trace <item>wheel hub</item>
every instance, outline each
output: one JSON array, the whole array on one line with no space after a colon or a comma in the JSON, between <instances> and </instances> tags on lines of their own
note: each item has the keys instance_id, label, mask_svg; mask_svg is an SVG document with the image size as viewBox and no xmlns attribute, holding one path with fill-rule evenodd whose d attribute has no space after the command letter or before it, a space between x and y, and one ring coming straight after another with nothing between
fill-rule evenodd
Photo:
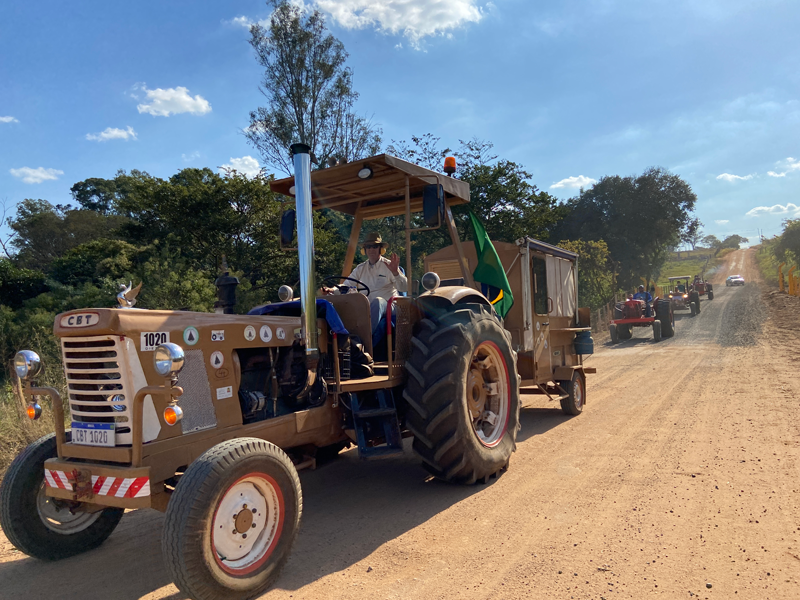
<instances>
[{"instance_id":1,"label":"wheel hub","mask_svg":"<svg viewBox=\"0 0 800 600\"><path fill-rule=\"evenodd\" d=\"M236 531L241 534L249 532L253 524L253 512L245 506L234 518Z\"/></svg>"},{"instance_id":2,"label":"wheel hub","mask_svg":"<svg viewBox=\"0 0 800 600\"><path fill-rule=\"evenodd\" d=\"M509 413L510 395L507 370L505 362L496 345L490 342L483 342L475 351L470 362L465 393L467 406L475 433L482 444L490 448L499 443L505 433Z\"/></svg>"},{"instance_id":3,"label":"wheel hub","mask_svg":"<svg viewBox=\"0 0 800 600\"><path fill-rule=\"evenodd\" d=\"M470 413L473 420L477 419L483 414L487 396L484 380L480 369L471 368L468 375L467 382L467 400Z\"/></svg>"}]
</instances>

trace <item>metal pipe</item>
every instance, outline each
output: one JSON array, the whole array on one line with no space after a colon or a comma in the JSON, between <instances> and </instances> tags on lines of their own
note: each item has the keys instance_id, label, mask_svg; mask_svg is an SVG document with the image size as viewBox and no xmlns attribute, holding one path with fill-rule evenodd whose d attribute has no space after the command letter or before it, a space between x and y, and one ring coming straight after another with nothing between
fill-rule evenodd
<instances>
[{"instance_id":1,"label":"metal pipe","mask_svg":"<svg viewBox=\"0 0 800 600\"><path fill-rule=\"evenodd\" d=\"M54 415L54 426L57 445L57 455L59 459L63 457L62 452L62 448L65 443L65 429L64 420L63 401L58 391L51 387L46 387L42 388L25 386L23 389L23 394L33 399L37 396L49 396L52 402L52 407Z\"/></svg>"},{"instance_id":2,"label":"metal pipe","mask_svg":"<svg viewBox=\"0 0 800 600\"><path fill-rule=\"evenodd\" d=\"M303 339L307 357L315 359L319 356L317 327L316 322L316 297L312 201L310 177L310 148L307 144L297 143L290 146L293 157L295 176L294 175L300 278L301 302L302 314L301 318Z\"/></svg>"}]
</instances>

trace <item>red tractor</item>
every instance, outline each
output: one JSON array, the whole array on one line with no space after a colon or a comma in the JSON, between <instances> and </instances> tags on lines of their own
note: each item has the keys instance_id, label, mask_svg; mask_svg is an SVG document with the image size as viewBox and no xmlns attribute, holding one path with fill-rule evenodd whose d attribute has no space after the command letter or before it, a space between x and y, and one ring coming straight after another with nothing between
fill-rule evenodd
<instances>
[{"instance_id":1,"label":"red tractor","mask_svg":"<svg viewBox=\"0 0 800 600\"><path fill-rule=\"evenodd\" d=\"M653 340L657 342L664 338L668 338L674 336L674 317L670 301L666 299L656 298L651 303L638 299L629 298L625 301L617 303L615 307L615 318L609 323L609 331L612 343L616 344L621 340L626 340L632 338L632 327L653 327Z\"/></svg>"},{"instance_id":2,"label":"red tractor","mask_svg":"<svg viewBox=\"0 0 800 600\"><path fill-rule=\"evenodd\" d=\"M713 285L711 283L703 279L698 275L696 275L692 284L690 288L694 291L700 296L707 295L709 301L714 299ZM699 297L698 299L698 308L699 306Z\"/></svg>"}]
</instances>

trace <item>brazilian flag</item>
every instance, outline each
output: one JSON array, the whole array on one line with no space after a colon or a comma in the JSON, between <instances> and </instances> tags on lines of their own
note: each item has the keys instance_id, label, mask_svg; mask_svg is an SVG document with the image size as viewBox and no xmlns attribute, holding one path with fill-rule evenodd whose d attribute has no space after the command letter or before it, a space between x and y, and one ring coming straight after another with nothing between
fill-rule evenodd
<instances>
[{"instance_id":1,"label":"brazilian flag","mask_svg":"<svg viewBox=\"0 0 800 600\"><path fill-rule=\"evenodd\" d=\"M481 284L482 291L492 304L499 315L504 318L512 306L514 301L510 286L500 259L484 228L471 210L469 214L474 234L474 241L478 262L473 274L474 279Z\"/></svg>"}]
</instances>

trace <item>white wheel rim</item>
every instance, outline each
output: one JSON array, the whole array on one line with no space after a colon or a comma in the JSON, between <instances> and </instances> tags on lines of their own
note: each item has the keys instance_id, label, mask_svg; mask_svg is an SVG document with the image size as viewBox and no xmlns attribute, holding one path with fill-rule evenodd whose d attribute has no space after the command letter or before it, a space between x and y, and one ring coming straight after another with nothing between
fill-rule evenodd
<instances>
[{"instance_id":1,"label":"white wheel rim","mask_svg":"<svg viewBox=\"0 0 800 600\"><path fill-rule=\"evenodd\" d=\"M467 375L467 386L465 392L467 407L473 430L481 444L487 447L497 446L506 432L510 409L510 397L508 373L505 361L498 347L492 342L481 343L473 354Z\"/></svg>"},{"instance_id":2,"label":"white wheel rim","mask_svg":"<svg viewBox=\"0 0 800 600\"><path fill-rule=\"evenodd\" d=\"M264 474L251 474L240 479L225 492L217 507L212 526L212 542L217 561L224 570L234 574L244 574L254 570L262 564L273 550L281 531L283 522L283 501L279 488L272 478Z\"/></svg>"},{"instance_id":3,"label":"white wheel rim","mask_svg":"<svg viewBox=\"0 0 800 600\"><path fill-rule=\"evenodd\" d=\"M46 495L44 482L37 495L37 510L41 520L48 529L62 535L69 535L77 533L86 529L94 523L100 516L103 511L91 512L82 511L70 512L68 502L59 500Z\"/></svg>"},{"instance_id":4,"label":"white wheel rim","mask_svg":"<svg viewBox=\"0 0 800 600\"><path fill-rule=\"evenodd\" d=\"M574 381L573 388L574 403L576 408L580 409L583 404L583 385L580 377Z\"/></svg>"}]
</instances>

